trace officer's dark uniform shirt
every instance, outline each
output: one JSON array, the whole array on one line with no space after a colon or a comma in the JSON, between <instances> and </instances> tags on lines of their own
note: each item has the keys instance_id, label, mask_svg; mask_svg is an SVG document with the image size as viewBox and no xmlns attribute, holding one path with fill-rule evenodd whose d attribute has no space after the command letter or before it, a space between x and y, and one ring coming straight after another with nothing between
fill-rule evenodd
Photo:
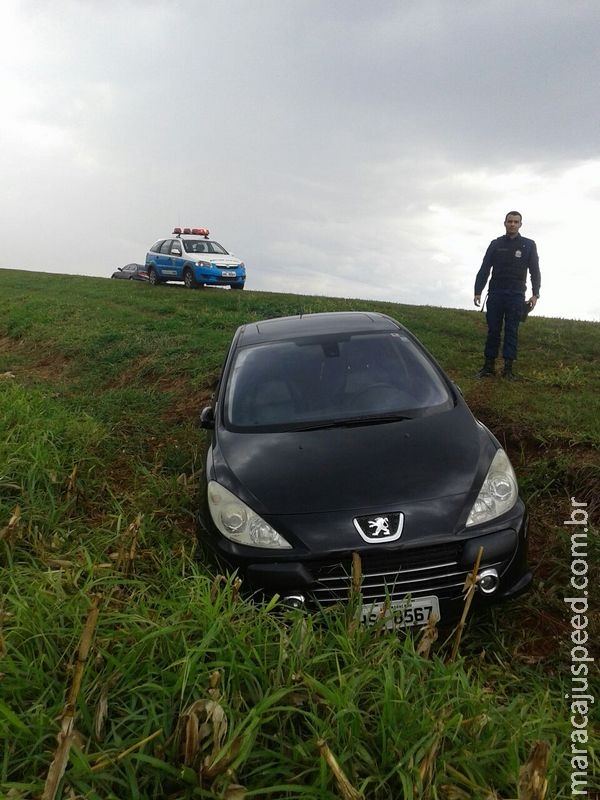
<instances>
[{"instance_id":1,"label":"officer's dark uniform shirt","mask_svg":"<svg viewBox=\"0 0 600 800\"><path fill-rule=\"evenodd\" d=\"M533 295L539 296L541 280L538 255L535 241L518 235L511 239L508 235L504 235L491 242L484 256L482 264L475 281L475 295L480 295L486 285L491 269L492 273L488 292L517 293L525 294L528 269L531 277Z\"/></svg>"}]
</instances>

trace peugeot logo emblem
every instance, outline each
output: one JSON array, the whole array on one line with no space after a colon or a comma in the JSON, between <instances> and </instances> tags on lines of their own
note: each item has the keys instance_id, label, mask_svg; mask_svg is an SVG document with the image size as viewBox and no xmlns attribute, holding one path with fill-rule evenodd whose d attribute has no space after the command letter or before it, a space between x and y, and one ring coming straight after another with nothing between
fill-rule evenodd
<instances>
[{"instance_id":1,"label":"peugeot logo emblem","mask_svg":"<svg viewBox=\"0 0 600 800\"><path fill-rule=\"evenodd\" d=\"M354 526L364 541L371 543L385 543L394 541L400 538L403 529L404 519L404 514L400 512L395 513L375 515L367 517L360 517L353 520Z\"/></svg>"}]
</instances>

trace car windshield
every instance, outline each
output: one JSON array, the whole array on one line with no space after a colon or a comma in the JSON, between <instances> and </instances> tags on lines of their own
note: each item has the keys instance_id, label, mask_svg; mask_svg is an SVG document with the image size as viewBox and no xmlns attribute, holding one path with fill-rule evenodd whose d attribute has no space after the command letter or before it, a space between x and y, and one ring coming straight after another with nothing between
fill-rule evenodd
<instances>
[{"instance_id":1,"label":"car windshield","mask_svg":"<svg viewBox=\"0 0 600 800\"><path fill-rule=\"evenodd\" d=\"M313 428L341 424L382 421L423 415L451 407L453 401L445 383L427 356L410 337L399 331L379 334L313 337L300 340L275 342L242 348L238 351L231 369L225 395L225 417L227 425L239 430L258 428Z\"/></svg>"},{"instance_id":2,"label":"car windshield","mask_svg":"<svg viewBox=\"0 0 600 800\"><path fill-rule=\"evenodd\" d=\"M195 240L189 239L182 239L183 245L187 253L203 254L228 254L228 252L217 242L213 240L199 239Z\"/></svg>"}]
</instances>

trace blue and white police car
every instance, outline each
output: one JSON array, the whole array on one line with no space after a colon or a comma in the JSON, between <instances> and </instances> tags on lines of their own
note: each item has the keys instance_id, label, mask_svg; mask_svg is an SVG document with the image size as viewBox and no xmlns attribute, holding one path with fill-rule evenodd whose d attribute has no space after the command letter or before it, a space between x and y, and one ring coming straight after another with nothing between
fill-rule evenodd
<instances>
[{"instance_id":1,"label":"blue and white police car","mask_svg":"<svg viewBox=\"0 0 600 800\"><path fill-rule=\"evenodd\" d=\"M246 277L245 264L213 239L209 239L209 231L204 228L183 228L175 227L171 237L161 239L154 243L146 255L145 263L147 268L150 283L156 285L169 281L181 281L190 289L208 286L228 286L232 289L240 290L244 288Z\"/></svg>"}]
</instances>

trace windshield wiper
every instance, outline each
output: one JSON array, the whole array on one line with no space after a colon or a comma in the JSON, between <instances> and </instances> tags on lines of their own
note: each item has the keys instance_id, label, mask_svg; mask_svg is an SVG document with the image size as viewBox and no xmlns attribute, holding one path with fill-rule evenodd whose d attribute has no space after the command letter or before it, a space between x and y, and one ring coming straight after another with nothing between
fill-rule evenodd
<instances>
[{"instance_id":1,"label":"windshield wiper","mask_svg":"<svg viewBox=\"0 0 600 800\"><path fill-rule=\"evenodd\" d=\"M310 424L298 426L294 426L294 430L305 431L334 428L353 427L368 425L374 425L400 421L413 420L413 416L394 413L380 415L367 415L331 420L327 420Z\"/></svg>"}]
</instances>

